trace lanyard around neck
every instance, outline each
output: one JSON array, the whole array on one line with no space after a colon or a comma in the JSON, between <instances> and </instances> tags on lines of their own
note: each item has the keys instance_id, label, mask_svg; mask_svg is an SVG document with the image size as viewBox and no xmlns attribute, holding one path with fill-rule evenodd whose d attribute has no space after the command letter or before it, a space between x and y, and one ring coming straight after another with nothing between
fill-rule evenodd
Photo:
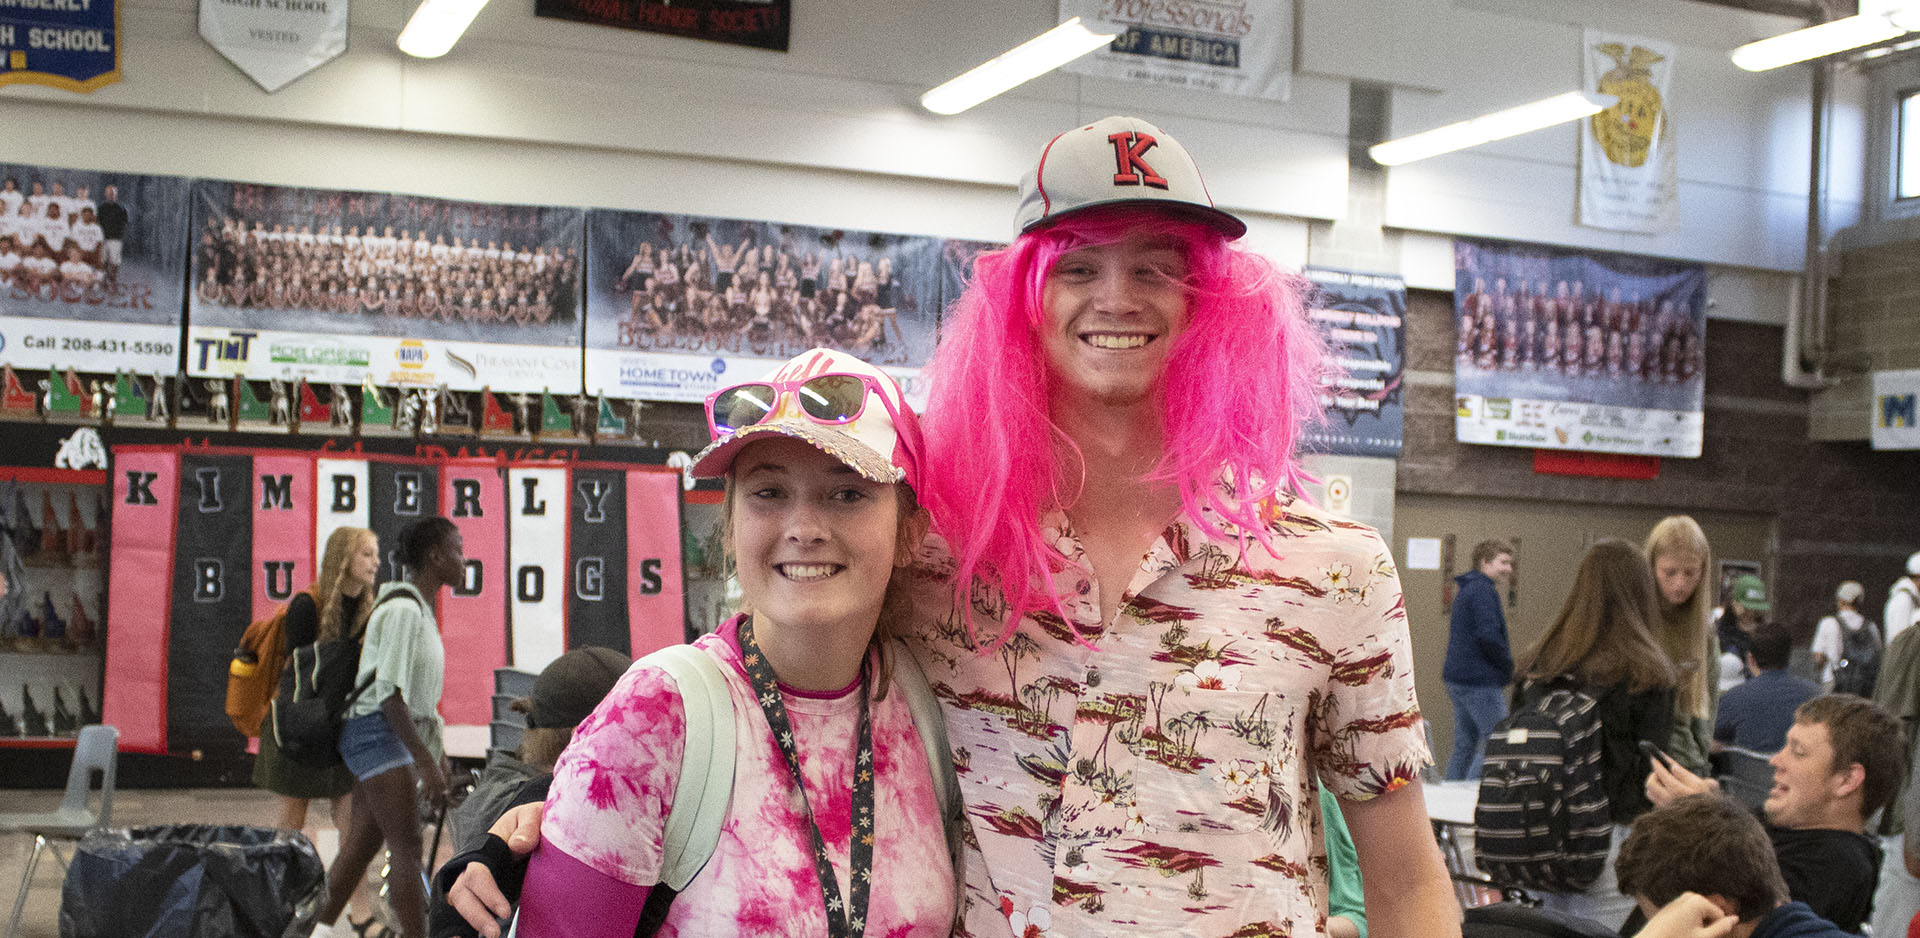
<instances>
[{"instance_id":1,"label":"lanyard around neck","mask_svg":"<svg viewBox=\"0 0 1920 938\"><path fill-rule=\"evenodd\" d=\"M828 918L831 938L861 938L864 933L871 881L875 823L874 767L868 701L868 685L864 667L859 691L860 707L857 753L852 790L849 885L851 894L843 901L820 828L807 799L793 732L773 669L755 642L751 616L738 627L745 668L756 697L791 772L808 819L816 869Z\"/></svg>"}]
</instances>

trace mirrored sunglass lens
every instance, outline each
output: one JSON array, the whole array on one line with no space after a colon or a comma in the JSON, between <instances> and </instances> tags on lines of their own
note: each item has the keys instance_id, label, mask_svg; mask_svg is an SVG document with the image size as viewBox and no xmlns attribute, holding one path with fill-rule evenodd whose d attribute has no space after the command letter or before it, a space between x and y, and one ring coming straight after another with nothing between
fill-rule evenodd
<instances>
[{"instance_id":1,"label":"mirrored sunglass lens","mask_svg":"<svg viewBox=\"0 0 1920 938\"><path fill-rule=\"evenodd\" d=\"M866 384L856 377L844 375L826 375L807 381L798 391L799 400L806 412L817 420L833 422L845 421L859 413L866 394Z\"/></svg>"},{"instance_id":2,"label":"mirrored sunglass lens","mask_svg":"<svg viewBox=\"0 0 1920 938\"><path fill-rule=\"evenodd\" d=\"M733 430L756 424L766 419L773 407L776 394L770 386L758 384L736 386L727 390L714 400L713 419L717 427L723 430Z\"/></svg>"}]
</instances>

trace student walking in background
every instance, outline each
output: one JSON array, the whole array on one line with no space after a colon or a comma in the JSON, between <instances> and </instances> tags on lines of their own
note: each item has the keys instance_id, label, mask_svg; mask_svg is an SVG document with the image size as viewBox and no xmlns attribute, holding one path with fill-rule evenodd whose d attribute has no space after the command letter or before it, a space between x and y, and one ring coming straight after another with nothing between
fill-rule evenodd
<instances>
[{"instance_id":1,"label":"student walking in background","mask_svg":"<svg viewBox=\"0 0 1920 938\"><path fill-rule=\"evenodd\" d=\"M1472 557L1474 568L1454 577L1458 590L1451 605L1449 638L1442 677L1454 710L1453 750L1446 767L1446 780L1478 779L1488 737L1495 725L1508 714L1504 688L1513 678L1513 662L1499 590L1507 581L1513 568L1512 548L1501 540L1486 540L1475 546Z\"/></svg>"}]
</instances>

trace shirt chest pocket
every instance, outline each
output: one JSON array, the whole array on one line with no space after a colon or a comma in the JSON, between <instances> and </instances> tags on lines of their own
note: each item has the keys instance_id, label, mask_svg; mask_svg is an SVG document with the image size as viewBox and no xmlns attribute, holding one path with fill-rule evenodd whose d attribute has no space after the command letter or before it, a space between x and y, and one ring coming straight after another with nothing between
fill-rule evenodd
<instances>
[{"instance_id":1,"label":"shirt chest pocket","mask_svg":"<svg viewBox=\"0 0 1920 938\"><path fill-rule=\"evenodd\" d=\"M1280 824L1274 781L1277 737L1281 731L1277 702L1271 694L1153 684L1139 728L1125 738L1134 778L1134 802L1143 827L1152 832L1241 833Z\"/></svg>"}]
</instances>

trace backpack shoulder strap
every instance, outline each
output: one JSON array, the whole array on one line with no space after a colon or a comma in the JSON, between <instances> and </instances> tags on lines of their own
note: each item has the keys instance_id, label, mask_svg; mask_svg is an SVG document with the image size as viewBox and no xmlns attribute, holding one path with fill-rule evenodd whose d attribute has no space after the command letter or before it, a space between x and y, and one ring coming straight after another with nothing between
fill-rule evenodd
<instances>
[{"instance_id":1,"label":"backpack shoulder strap","mask_svg":"<svg viewBox=\"0 0 1920 938\"><path fill-rule=\"evenodd\" d=\"M940 704L917 661L904 642L900 642L894 653L894 683L904 696L930 765L935 796L941 812L942 827L955 873L955 886L958 891L964 885L964 820L962 800ZM956 896L963 899L963 894L956 891Z\"/></svg>"},{"instance_id":2,"label":"backpack shoulder strap","mask_svg":"<svg viewBox=\"0 0 1920 938\"><path fill-rule=\"evenodd\" d=\"M681 695L685 717L685 732L682 765L673 803L665 823L661 883L678 893L713 856L732 793L736 748L732 703L728 686L719 664L702 650L690 645L673 645L644 656L640 663L662 668L675 682Z\"/></svg>"}]
</instances>

